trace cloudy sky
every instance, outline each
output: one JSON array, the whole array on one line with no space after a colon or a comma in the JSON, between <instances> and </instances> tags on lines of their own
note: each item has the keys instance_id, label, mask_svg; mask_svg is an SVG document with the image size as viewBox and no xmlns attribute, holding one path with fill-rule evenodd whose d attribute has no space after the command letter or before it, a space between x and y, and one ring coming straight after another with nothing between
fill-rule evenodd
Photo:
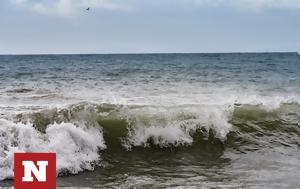
<instances>
[{"instance_id":1,"label":"cloudy sky","mask_svg":"<svg viewBox=\"0 0 300 189\"><path fill-rule=\"evenodd\" d=\"M247 52L300 51L300 0L0 0L0 54L27 54L70 53L121 53L198 52ZM90 11L85 10L90 6Z\"/></svg>"}]
</instances>

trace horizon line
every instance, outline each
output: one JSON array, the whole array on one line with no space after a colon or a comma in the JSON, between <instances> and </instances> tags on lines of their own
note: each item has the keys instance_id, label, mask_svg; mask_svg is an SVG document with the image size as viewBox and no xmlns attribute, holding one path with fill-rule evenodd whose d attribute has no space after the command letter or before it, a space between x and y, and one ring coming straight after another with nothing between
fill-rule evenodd
<instances>
[{"instance_id":1,"label":"horizon line","mask_svg":"<svg viewBox=\"0 0 300 189\"><path fill-rule=\"evenodd\" d=\"M40 56L47 55L138 55L157 54L269 54L276 53L281 54L279 53L294 54L300 54L300 52L294 51L249 51L233 51L231 52L140 52L134 53L136 52L120 53L115 52L111 53L10 53L0 53L0 56L35 56L42 55Z\"/></svg>"}]
</instances>

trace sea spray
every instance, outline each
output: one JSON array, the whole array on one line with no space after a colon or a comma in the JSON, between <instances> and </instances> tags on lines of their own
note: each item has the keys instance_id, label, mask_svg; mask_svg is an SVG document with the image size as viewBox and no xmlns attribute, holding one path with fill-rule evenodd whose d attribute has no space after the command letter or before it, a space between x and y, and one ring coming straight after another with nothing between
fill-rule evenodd
<instances>
[{"instance_id":1,"label":"sea spray","mask_svg":"<svg viewBox=\"0 0 300 189\"><path fill-rule=\"evenodd\" d=\"M61 123L59 124L55 123L48 126L45 132L45 134L41 133L34 128L32 124L15 123L4 119L0 119L0 142L1 146L0 167L0 180L9 178L13 178L13 156L15 152L57 152L57 170L58 174L69 173L75 174L84 170L93 170L95 163L99 162L101 158L99 151L105 149L106 147L103 139L102 132L99 128L91 127L87 127L84 125L79 125L77 126L71 123Z\"/></svg>"},{"instance_id":2,"label":"sea spray","mask_svg":"<svg viewBox=\"0 0 300 189\"><path fill-rule=\"evenodd\" d=\"M60 161L60 174L76 174L83 169L93 169L97 162L107 165L79 175L59 178L57 185L98 188L124 188L134 186L138 188L200 188L259 188L299 188L299 141L300 131L299 122L300 108L299 104L300 94L300 56L296 53L240 53L218 54L169 54L93 55L64 55L0 56L0 102L0 149L0 178L12 178L12 160L14 151L59 151L62 155ZM10 186L10 180L0 182L0 186Z\"/></svg>"},{"instance_id":3,"label":"sea spray","mask_svg":"<svg viewBox=\"0 0 300 189\"><path fill-rule=\"evenodd\" d=\"M132 146L149 146L151 142L153 144L162 147L191 145L193 142L193 135L198 131L203 128L205 129L207 134L210 130L214 132L216 138L224 141L232 126L229 122L231 115L234 110L232 106L227 106L223 107L217 106L194 106L188 105L190 106L168 107L137 107L121 112L127 119L129 123L128 130L128 134L126 138L123 138L123 146L129 150Z\"/></svg>"}]
</instances>

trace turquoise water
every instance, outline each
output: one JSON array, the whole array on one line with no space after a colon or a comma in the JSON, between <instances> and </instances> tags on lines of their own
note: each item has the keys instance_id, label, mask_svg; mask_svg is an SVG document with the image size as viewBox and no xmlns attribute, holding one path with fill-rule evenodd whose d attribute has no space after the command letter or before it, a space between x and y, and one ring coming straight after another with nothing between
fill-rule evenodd
<instances>
[{"instance_id":1,"label":"turquoise water","mask_svg":"<svg viewBox=\"0 0 300 189\"><path fill-rule=\"evenodd\" d=\"M300 144L299 140L300 132L299 122L300 108L299 104L300 90L300 56L296 53L235 53L231 54L158 54L102 55L48 55L0 56L0 141L1 147L0 164L0 186L13 186L13 153L17 151L30 152L57 152L57 159L58 187L112 188L299 188L300 184Z\"/></svg>"}]
</instances>

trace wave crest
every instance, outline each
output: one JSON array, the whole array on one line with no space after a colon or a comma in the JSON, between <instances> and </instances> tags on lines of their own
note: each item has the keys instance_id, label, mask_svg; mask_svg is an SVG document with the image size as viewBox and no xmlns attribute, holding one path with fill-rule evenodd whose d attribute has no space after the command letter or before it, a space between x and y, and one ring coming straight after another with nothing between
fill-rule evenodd
<instances>
[{"instance_id":1,"label":"wave crest","mask_svg":"<svg viewBox=\"0 0 300 189\"><path fill-rule=\"evenodd\" d=\"M213 106L189 106L187 107L176 107L170 108L162 107L158 108L148 107L136 108L131 110L127 110L124 114L129 123L128 132L127 136L123 140L123 146L129 149L134 146L140 146L147 147L151 144L157 145L161 147L176 146L174 147L180 146L191 145L194 141L194 136L199 130L203 129L208 133L211 129L214 133L215 137L225 142L227 135L231 129L232 125L228 122L233 110L230 106L225 108Z\"/></svg>"},{"instance_id":2,"label":"wave crest","mask_svg":"<svg viewBox=\"0 0 300 189\"><path fill-rule=\"evenodd\" d=\"M298 149L299 144L298 139L300 135L299 120L300 107L298 103L281 104L279 108L270 110L261 105L238 104L225 106L209 105L187 105L167 107L161 106L126 106L106 104L98 104L81 103L62 109L52 109L44 111L19 115L15 116L15 122L0 118L0 144L3 151L0 155L0 172L5 174L0 174L0 180L13 177L13 152L56 152L58 160L57 169L59 174L69 173L74 174L84 170L93 170L95 163L100 163L101 157L99 151L108 148L107 153L117 150L119 152L125 149L132 150L136 147L156 147L160 148L190 146L205 150L213 151L214 146L218 149L230 148L242 152L258 149L262 147L271 147L277 145L283 145Z\"/></svg>"},{"instance_id":3,"label":"wave crest","mask_svg":"<svg viewBox=\"0 0 300 189\"><path fill-rule=\"evenodd\" d=\"M102 131L94 127L88 127L84 125L79 125L77 126L71 123L61 123L59 124L55 123L48 126L45 133L41 133L34 128L32 124L15 123L4 119L0 119L0 139L1 149L4 149L0 156L0 173L1 171L0 180L9 178L13 178L13 157L15 152L57 152L57 173L62 174L66 172L74 174L84 170L92 170L94 166L100 159L99 150L106 148L102 134Z\"/></svg>"}]
</instances>

